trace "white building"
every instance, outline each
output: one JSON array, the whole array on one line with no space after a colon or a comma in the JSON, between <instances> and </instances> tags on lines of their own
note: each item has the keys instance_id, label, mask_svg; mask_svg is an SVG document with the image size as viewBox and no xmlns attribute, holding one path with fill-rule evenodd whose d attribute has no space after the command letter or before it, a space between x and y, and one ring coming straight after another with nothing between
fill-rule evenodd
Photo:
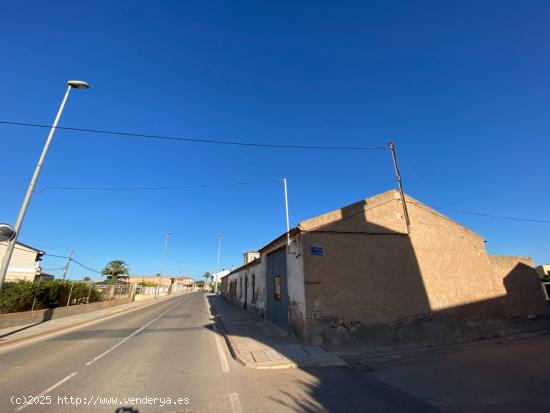
<instances>
[{"instance_id":1,"label":"white building","mask_svg":"<svg viewBox=\"0 0 550 413\"><path fill-rule=\"evenodd\" d=\"M230 271L228 270L223 270L218 273L212 273L214 285L215 283L221 282L221 278L222 278L230 273Z\"/></svg>"},{"instance_id":2,"label":"white building","mask_svg":"<svg viewBox=\"0 0 550 413\"><path fill-rule=\"evenodd\" d=\"M40 262L42 257L45 253L42 251L17 241L6 276L5 281L16 281L20 280L29 281L34 281L36 276L41 274ZM0 243L0 257L4 257L7 247L7 243Z\"/></svg>"}]
</instances>

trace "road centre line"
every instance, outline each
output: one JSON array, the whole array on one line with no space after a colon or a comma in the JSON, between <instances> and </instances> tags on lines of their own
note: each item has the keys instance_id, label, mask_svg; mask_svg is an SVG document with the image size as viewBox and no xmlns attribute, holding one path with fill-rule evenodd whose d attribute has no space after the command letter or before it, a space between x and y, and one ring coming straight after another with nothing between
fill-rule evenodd
<instances>
[{"instance_id":1,"label":"road centre line","mask_svg":"<svg viewBox=\"0 0 550 413\"><path fill-rule=\"evenodd\" d=\"M130 339L145 329L164 315L180 304L184 301L182 300L177 303L147 323L113 346L93 359L86 363L86 366L90 366L95 362L111 352Z\"/></svg>"},{"instance_id":2,"label":"road centre line","mask_svg":"<svg viewBox=\"0 0 550 413\"><path fill-rule=\"evenodd\" d=\"M71 326L35 337L19 340L12 343L4 344L0 342L0 352L23 346L57 336L66 334L73 331L99 323L110 320L117 317L135 312L161 303L162 302L153 302L145 305L123 310L107 316L83 322L77 325ZM178 297L174 297L173 299Z\"/></svg>"},{"instance_id":3,"label":"road centre line","mask_svg":"<svg viewBox=\"0 0 550 413\"><path fill-rule=\"evenodd\" d=\"M229 393L229 397L233 413L243 413L239 398L238 393Z\"/></svg>"},{"instance_id":4,"label":"road centre line","mask_svg":"<svg viewBox=\"0 0 550 413\"><path fill-rule=\"evenodd\" d=\"M67 381L69 380L77 374L77 372L73 372L73 373L69 375L63 379L53 385L36 396L32 398L26 403L20 406L15 410L17 411L21 411L30 405L33 400L40 397L44 396Z\"/></svg>"}]
</instances>

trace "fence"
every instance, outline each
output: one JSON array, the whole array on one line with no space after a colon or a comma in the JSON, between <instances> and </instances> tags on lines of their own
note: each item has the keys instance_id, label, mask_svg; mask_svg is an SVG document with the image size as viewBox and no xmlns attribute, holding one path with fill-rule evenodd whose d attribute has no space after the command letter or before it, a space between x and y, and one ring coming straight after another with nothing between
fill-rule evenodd
<instances>
[{"instance_id":1,"label":"fence","mask_svg":"<svg viewBox=\"0 0 550 413\"><path fill-rule=\"evenodd\" d=\"M131 297L133 292L135 288L135 284L95 284L94 286L99 292L101 296L102 301Z\"/></svg>"},{"instance_id":2,"label":"fence","mask_svg":"<svg viewBox=\"0 0 550 413\"><path fill-rule=\"evenodd\" d=\"M32 282L28 281L6 282L0 294L0 313L10 313L66 307L82 304L87 304L128 298L139 300L189 292L195 290L193 285L176 283L172 285L144 286L133 283L129 284L124 282L116 283L100 283L91 281L51 280L38 280Z\"/></svg>"},{"instance_id":3,"label":"fence","mask_svg":"<svg viewBox=\"0 0 550 413\"><path fill-rule=\"evenodd\" d=\"M133 298L134 284L97 284L91 281L49 280L40 279L33 282L28 281L6 282L0 294L0 313L9 313L66 307L118 299Z\"/></svg>"}]
</instances>

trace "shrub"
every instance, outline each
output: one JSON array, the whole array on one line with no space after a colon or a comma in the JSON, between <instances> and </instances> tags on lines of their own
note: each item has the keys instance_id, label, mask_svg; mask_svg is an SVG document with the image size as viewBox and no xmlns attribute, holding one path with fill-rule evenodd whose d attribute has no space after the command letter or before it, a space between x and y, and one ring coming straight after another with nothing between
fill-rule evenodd
<instances>
[{"instance_id":1,"label":"shrub","mask_svg":"<svg viewBox=\"0 0 550 413\"><path fill-rule=\"evenodd\" d=\"M90 291L90 284L82 282L76 282L72 283L68 281L56 280L31 282L27 281L9 282L5 283L0 294L0 313L7 313L31 310L33 302L36 298L34 309L53 308L66 305L70 295L70 301L69 305L82 304L87 302L88 294L90 292L89 303L96 302L101 300L101 294L93 285ZM71 292L71 284L74 285Z\"/></svg>"}]
</instances>

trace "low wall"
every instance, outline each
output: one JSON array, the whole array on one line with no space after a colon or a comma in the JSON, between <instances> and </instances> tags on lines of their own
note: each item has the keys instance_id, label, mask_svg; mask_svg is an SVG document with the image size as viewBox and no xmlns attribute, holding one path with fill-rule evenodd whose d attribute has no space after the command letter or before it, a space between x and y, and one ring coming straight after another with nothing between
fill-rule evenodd
<instances>
[{"instance_id":1,"label":"low wall","mask_svg":"<svg viewBox=\"0 0 550 413\"><path fill-rule=\"evenodd\" d=\"M99 310L132 302L132 299L130 297L121 299L105 301L88 304L82 304L66 307L62 307L32 311L3 314L0 314L0 328L4 328L35 323L39 323L53 319Z\"/></svg>"}]
</instances>

